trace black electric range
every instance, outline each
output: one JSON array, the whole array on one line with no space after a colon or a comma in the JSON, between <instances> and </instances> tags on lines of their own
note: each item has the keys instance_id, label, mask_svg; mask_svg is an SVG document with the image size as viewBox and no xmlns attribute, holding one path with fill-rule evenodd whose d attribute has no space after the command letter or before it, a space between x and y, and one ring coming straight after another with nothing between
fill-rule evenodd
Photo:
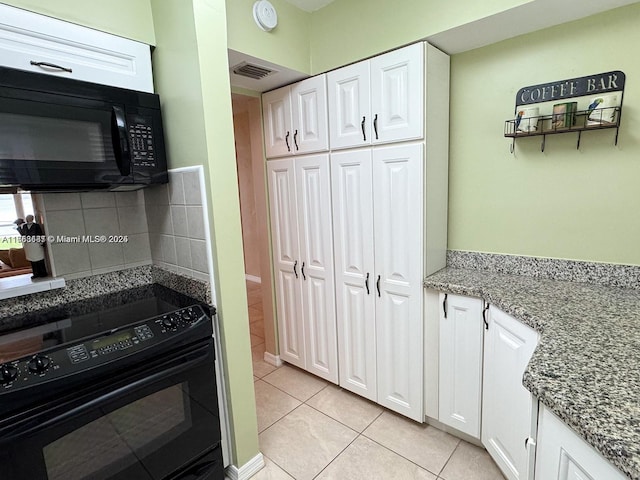
<instances>
[{"instance_id":1,"label":"black electric range","mask_svg":"<svg viewBox=\"0 0 640 480\"><path fill-rule=\"evenodd\" d=\"M80 480L98 478L108 480L148 479L153 480L222 478L221 436L214 364L215 356L211 315L215 314L212 308L185 295L158 285L150 285L1 319L0 327L0 469L8 472L11 479Z\"/></svg>"}]
</instances>

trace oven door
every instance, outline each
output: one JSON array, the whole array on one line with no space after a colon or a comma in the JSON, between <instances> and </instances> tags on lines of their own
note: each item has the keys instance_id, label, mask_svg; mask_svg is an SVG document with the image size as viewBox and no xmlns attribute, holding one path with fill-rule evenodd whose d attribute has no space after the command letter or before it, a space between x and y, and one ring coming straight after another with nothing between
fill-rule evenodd
<instances>
[{"instance_id":1,"label":"oven door","mask_svg":"<svg viewBox=\"0 0 640 480\"><path fill-rule=\"evenodd\" d=\"M145 373L139 372L129 378L114 378L111 388L104 387L76 394L74 398L52 404L0 430L0 469L3 478L15 480L102 480L224 479L220 441L219 417L214 366L213 342L209 341L151 367Z\"/></svg>"}]
</instances>

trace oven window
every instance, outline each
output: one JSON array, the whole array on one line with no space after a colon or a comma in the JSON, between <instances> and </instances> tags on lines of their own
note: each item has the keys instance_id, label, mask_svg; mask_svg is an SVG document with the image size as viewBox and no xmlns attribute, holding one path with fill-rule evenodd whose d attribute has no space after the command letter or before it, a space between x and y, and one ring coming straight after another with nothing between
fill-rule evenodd
<instances>
[{"instance_id":1,"label":"oven window","mask_svg":"<svg viewBox=\"0 0 640 480\"><path fill-rule=\"evenodd\" d=\"M94 121L26 115L2 112L0 116L0 159L23 160L84 162L104 163L107 159L104 145L109 145L110 139L110 132L103 132L103 124L107 125L110 118L105 112L101 121Z\"/></svg>"},{"instance_id":2,"label":"oven window","mask_svg":"<svg viewBox=\"0 0 640 480\"><path fill-rule=\"evenodd\" d=\"M111 478L119 472L137 464L144 466L144 458L181 435L192 426L188 387L186 382L159 391L129 404L75 430L44 447L44 458L48 480L103 480Z\"/></svg>"}]
</instances>

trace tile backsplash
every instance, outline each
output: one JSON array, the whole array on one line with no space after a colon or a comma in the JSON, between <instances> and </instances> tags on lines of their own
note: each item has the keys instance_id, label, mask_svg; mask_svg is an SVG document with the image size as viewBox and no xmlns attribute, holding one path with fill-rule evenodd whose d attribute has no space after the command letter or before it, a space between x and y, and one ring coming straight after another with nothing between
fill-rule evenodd
<instances>
[{"instance_id":1,"label":"tile backsplash","mask_svg":"<svg viewBox=\"0 0 640 480\"><path fill-rule=\"evenodd\" d=\"M100 274L151 263L151 254L143 191L132 192L95 192L42 194L40 205L44 218L45 234L56 237L72 237L94 236L119 237L126 236L126 241L120 241L92 243L85 241L54 241L48 243L53 272L68 279Z\"/></svg>"},{"instance_id":2,"label":"tile backsplash","mask_svg":"<svg viewBox=\"0 0 640 480\"><path fill-rule=\"evenodd\" d=\"M41 194L37 205L44 218L45 234L56 237L111 236L126 236L126 241L118 242L59 241L47 242L53 272L56 276L70 279L105 273L143 265L155 264L170 271L203 281L209 281L210 262L207 245L207 221L203 207L204 185L201 166L169 171L169 184L155 186L132 192L97 192Z\"/></svg>"},{"instance_id":3,"label":"tile backsplash","mask_svg":"<svg viewBox=\"0 0 640 480\"><path fill-rule=\"evenodd\" d=\"M154 264L189 277L209 281L209 265L206 229L207 222L204 215L201 173L198 167L169 171L169 184L147 188L144 192L152 259Z\"/></svg>"}]
</instances>

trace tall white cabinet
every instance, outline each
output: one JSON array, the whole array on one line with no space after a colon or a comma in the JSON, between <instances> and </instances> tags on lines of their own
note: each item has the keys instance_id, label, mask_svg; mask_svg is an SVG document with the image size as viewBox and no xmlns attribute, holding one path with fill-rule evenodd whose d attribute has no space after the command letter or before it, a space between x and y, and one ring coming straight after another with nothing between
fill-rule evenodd
<instances>
[{"instance_id":1,"label":"tall white cabinet","mask_svg":"<svg viewBox=\"0 0 640 480\"><path fill-rule=\"evenodd\" d=\"M448 145L448 109L449 57L431 46L419 43L262 95L267 157L296 157L268 161L269 185L281 358L417 421L423 421L423 277L445 266ZM312 151L329 149L329 155L301 156L301 138L326 139L312 144ZM318 158L327 158L326 168L315 166ZM319 168L313 176L304 168ZM318 112L327 111L326 124ZM323 135L321 125L328 126Z\"/></svg>"},{"instance_id":2,"label":"tall white cabinet","mask_svg":"<svg viewBox=\"0 0 640 480\"><path fill-rule=\"evenodd\" d=\"M348 151L332 154L332 171L335 255L339 336L340 385L418 421L422 415L422 286L423 270L421 261L423 248L423 145L419 143L372 149Z\"/></svg>"},{"instance_id":3,"label":"tall white cabinet","mask_svg":"<svg viewBox=\"0 0 640 480\"><path fill-rule=\"evenodd\" d=\"M330 196L329 158L327 154L288 159L271 160L267 164L275 277L276 305L278 314L280 353L282 359L337 384L338 375L334 283L331 207L327 200Z\"/></svg>"}]
</instances>

